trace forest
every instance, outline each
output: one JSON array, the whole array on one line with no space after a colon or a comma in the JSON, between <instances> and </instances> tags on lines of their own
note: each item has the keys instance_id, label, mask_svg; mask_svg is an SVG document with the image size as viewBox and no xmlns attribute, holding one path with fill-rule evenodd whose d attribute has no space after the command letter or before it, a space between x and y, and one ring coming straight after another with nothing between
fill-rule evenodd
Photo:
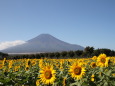
<instances>
[{"instance_id":1,"label":"forest","mask_svg":"<svg viewBox=\"0 0 115 86\"><path fill-rule=\"evenodd\" d=\"M7 59L20 59L27 58L32 59L37 58L35 59L46 58L51 58L54 59L52 58L61 59L65 59L72 58L70 59L75 58L89 58L93 56L97 56L101 54L102 53L106 54L108 56L115 56L115 51L113 50L108 49L104 48L98 49L94 49L94 47L87 46L84 50L70 51L55 52L47 52L43 53L31 54L27 54L13 55L9 55L5 53L0 52L0 59L6 58Z\"/></svg>"}]
</instances>

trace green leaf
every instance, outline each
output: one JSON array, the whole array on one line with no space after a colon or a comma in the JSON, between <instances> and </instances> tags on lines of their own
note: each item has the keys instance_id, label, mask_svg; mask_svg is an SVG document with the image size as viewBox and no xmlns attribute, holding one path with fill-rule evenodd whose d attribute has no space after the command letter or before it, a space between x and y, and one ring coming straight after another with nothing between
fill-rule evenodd
<instances>
[{"instance_id":1,"label":"green leaf","mask_svg":"<svg viewBox=\"0 0 115 86\"><path fill-rule=\"evenodd\" d=\"M78 85L77 84L77 82L73 83L71 83L70 86Z\"/></svg>"},{"instance_id":2,"label":"green leaf","mask_svg":"<svg viewBox=\"0 0 115 86\"><path fill-rule=\"evenodd\" d=\"M104 74L108 75L106 76L110 76L111 72L113 71L110 70Z\"/></svg>"},{"instance_id":3,"label":"green leaf","mask_svg":"<svg viewBox=\"0 0 115 86\"><path fill-rule=\"evenodd\" d=\"M108 83L106 82L105 81L103 86L108 86Z\"/></svg>"},{"instance_id":4,"label":"green leaf","mask_svg":"<svg viewBox=\"0 0 115 86\"><path fill-rule=\"evenodd\" d=\"M84 83L86 82L82 83L82 86L87 86L88 84L89 83Z\"/></svg>"},{"instance_id":5,"label":"green leaf","mask_svg":"<svg viewBox=\"0 0 115 86\"><path fill-rule=\"evenodd\" d=\"M78 81L77 86L81 86L81 82L80 84Z\"/></svg>"}]
</instances>

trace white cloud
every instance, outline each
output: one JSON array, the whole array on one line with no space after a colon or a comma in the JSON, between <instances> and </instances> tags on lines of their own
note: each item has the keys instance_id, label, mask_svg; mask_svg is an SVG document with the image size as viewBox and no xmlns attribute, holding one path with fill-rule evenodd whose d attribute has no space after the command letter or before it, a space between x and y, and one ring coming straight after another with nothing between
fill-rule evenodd
<instances>
[{"instance_id":1,"label":"white cloud","mask_svg":"<svg viewBox=\"0 0 115 86\"><path fill-rule=\"evenodd\" d=\"M26 43L25 41L19 40L14 40L16 41L12 41L0 42L0 50L1 50L14 46Z\"/></svg>"}]
</instances>

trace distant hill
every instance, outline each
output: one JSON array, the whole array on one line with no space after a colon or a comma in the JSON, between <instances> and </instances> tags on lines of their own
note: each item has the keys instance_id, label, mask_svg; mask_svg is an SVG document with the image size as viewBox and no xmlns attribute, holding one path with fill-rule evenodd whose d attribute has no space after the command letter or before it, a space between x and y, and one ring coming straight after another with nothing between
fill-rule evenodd
<instances>
[{"instance_id":1,"label":"distant hill","mask_svg":"<svg viewBox=\"0 0 115 86\"><path fill-rule=\"evenodd\" d=\"M60 40L54 37L49 34L42 34L34 38L27 41L26 42L26 43L12 47L2 50L1 52L8 53L32 53L47 52L55 52L60 51L58 52L63 51L67 51L74 50L72 51L78 50L82 50L85 48L81 46L76 44L70 44Z\"/></svg>"}]
</instances>

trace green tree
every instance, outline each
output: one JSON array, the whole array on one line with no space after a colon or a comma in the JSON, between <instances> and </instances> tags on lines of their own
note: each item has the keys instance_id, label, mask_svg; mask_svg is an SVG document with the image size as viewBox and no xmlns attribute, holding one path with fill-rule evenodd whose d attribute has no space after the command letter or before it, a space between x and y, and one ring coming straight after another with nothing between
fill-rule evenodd
<instances>
[{"instance_id":1,"label":"green tree","mask_svg":"<svg viewBox=\"0 0 115 86\"><path fill-rule=\"evenodd\" d=\"M69 51L68 54L69 57L74 57L75 55L73 51Z\"/></svg>"},{"instance_id":2,"label":"green tree","mask_svg":"<svg viewBox=\"0 0 115 86\"><path fill-rule=\"evenodd\" d=\"M94 48L92 47L87 46L84 50L83 55L86 56L91 57L94 51Z\"/></svg>"},{"instance_id":3,"label":"green tree","mask_svg":"<svg viewBox=\"0 0 115 86\"><path fill-rule=\"evenodd\" d=\"M62 58L67 57L67 51L63 51L59 54L61 54Z\"/></svg>"},{"instance_id":4,"label":"green tree","mask_svg":"<svg viewBox=\"0 0 115 86\"><path fill-rule=\"evenodd\" d=\"M53 58L55 56L54 53L50 53L48 54L49 58Z\"/></svg>"},{"instance_id":5,"label":"green tree","mask_svg":"<svg viewBox=\"0 0 115 86\"><path fill-rule=\"evenodd\" d=\"M41 58L40 54L36 54L36 58L39 59Z\"/></svg>"},{"instance_id":6,"label":"green tree","mask_svg":"<svg viewBox=\"0 0 115 86\"><path fill-rule=\"evenodd\" d=\"M44 58L45 57L43 53L41 53L39 54L41 58Z\"/></svg>"},{"instance_id":7,"label":"green tree","mask_svg":"<svg viewBox=\"0 0 115 86\"><path fill-rule=\"evenodd\" d=\"M53 53L55 54L55 57L59 58L60 57L60 53L58 52Z\"/></svg>"},{"instance_id":8,"label":"green tree","mask_svg":"<svg viewBox=\"0 0 115 86\"><path fill-rule=\"evenodd\" d=\"M74 51L75 55L77 56L81 56L83 52L82 50L76 50L78 51Z\"/></svg>"},{"instance_id":9,"label":"green tree","mask_svg":"<svg viewBox=\"0 0 115 86\"><path fill-rule=\"evenodd\" d=\"M92 55L95 56L99 56L100 52L100 49L96 49L96 51L95 49Z\"/></svg>"},{"instance_id":10,"label":"green tree","mask_svg":"<svg viewBox=\"0 0 115 86\"><path fill-rule=\"evenodd\" d=\"M48 53L44 53L44 56L47 57L48 57Z\"/></svg>"}]
</instances>

